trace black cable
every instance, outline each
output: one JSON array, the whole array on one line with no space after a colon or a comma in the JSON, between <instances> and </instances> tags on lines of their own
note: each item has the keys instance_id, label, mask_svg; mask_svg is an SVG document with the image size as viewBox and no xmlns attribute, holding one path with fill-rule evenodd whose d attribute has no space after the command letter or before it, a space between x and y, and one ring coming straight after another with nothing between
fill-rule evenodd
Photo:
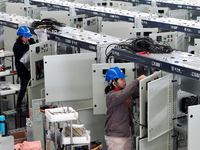
<instances>
[{"instance_id":1,"label":"black cable","mask_svg":"<svg viewBox=\"0 0 200 150\"><path fill-rule=\"evenodd\" d=\"M33 21L30 26L34 28L47 29L47 30L52 32L53 31L58 31L56 32L61 31L57 28L59 27L64 27L67 25L64 23L58 22L56 19L52 18L45 18L40 21Z\"/></svg>"},{"instance_id":2,"label":"black cable","mask_svg":"<svg viewBox=\"0 0 200 150\"><path fill-rule=\"evenodd\" d=\"M56 19L52 18L45 18L41 20L41 23L49 25L55 25L61 27L63 27L67 25L64 23L58 22Z\"/></svg>"},{"instance_id":3,"label":"black cable","mask_svg":"<svg viewBox=\"0 0 200 150\"><path fill-rule=\"evenodd\" d=\"M145 127L143 128L147 128L147 125L140 124L140 122L133 117L132 117L134 121L134 122L140 126Z\"/></svg>"},{"instance_id":4,"label":"black cable","mask_svg":"<svg viewBox=\"0 0 200 150\"><path fill-rule=\"evenodd\" d=\"M128 39L125 41L118 43L113 43L108 46L105 51L106 59L107 60L108 60L111 54L111 52L107 52L108 48L111 46L115 45L114 49L115 48L123 49L129 51L133 53L143 52L156 53L170 53L176 49L172 49L172 47L166 42L157 42L152 39L153 38L148 37L144 37L142 38L132 38Z\"/></svg>"}]
</instances>

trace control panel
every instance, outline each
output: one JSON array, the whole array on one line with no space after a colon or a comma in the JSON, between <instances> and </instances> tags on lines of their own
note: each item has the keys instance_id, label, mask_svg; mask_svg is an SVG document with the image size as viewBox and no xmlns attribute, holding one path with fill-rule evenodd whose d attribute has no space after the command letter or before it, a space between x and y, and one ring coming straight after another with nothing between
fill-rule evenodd
<instances>
[{"instance_id":1,"label":"control panel","mask_svg":"<svg viewBox=\"0 0 200 150\"><path fill-rule=\"evenodd\" d=\"M39 85L40 84L44 82L44 71L43 56L49 55L53 55L56 54L56 46L55 42L49 40L47 41L46 41L38 43L31 45L30 46L30 61L31 73L31 77L32 81L31 82L31 86Z\"/></svg>"},{"instance_id":2,"label":"control panel","mask_svg":"<svg viewBox=\"0 0 200 150\"><path fill-rule=\"evenodd\" d=\"M160 17L164 17L167 16L169 8L167 7L151 7L150 5L149 9L149 13L152 14L156 14Z\"/></svg>"},{"instance_id":3,"label":"control panel","mask_svg":"<svg viewBox=\"0 0 200 150\"><path fill-rule=\"evenodd\" d=\"M82 15L70 16L70 26L73 27L78 28L82 28L83 24L83 19L87 18L86 17L86 15L84 14L80 14Z\"/></svg>"},{"instance_id":4,"label":"control panel","mask_svg":"<svg viewBox=\"0 0 200 150\"><path fill-rule=\"evenodd\" d=\"M99 1L95 1L93 5L95 6L99 6L112 8L121 9L127 10L128 9L131 7L132 7L132 3L125 2L119 1L109 1L97 0Z\"/></svg>"},{"instance_id":5,"label":"control panel","mask_svg":"<svg viewBox=\"0 0 200 150\"><path fill-rule=\"evenodd\" d=\"M40 46L37 46L36 48L36 52L37 54L42 53L48 52L48 46L49 48L48 43L45 44Z\"/></svg>"},{"instance_id":6,"label":"control panel","mask_svg":"<svg viewBox=\"0 0 200 150\"><path fill-rule=\"evenodd\" d=\"M160 33L153 33L148 36L150 37L154 40L158 42L168 43L172 48L183 51L187 52L188 50L188 39L186 35L184 34L186 33L176 32L164 32Z\"/></svg>"},{"instance_id":7,"label":"control panel","mask_svg":"<svg viewBox=\"0 0 200 150\"><path fill-rule=\"evenodd\" d=\"M129 28L129 38L136 38L147 37L151 34L153 33L157 33L158 32L158 28Z\"/></svg>"},{"instance_id":8,"label":"control panel","mask_svg":"<svg viewBox=\"0 0 200 150\"><path fill-rule=\"evenodd\" d=\"M86 30L99 33L100 31L102 17L91 17L89 18L83 19L83 29Z\"/></svg>"}]
</instances>

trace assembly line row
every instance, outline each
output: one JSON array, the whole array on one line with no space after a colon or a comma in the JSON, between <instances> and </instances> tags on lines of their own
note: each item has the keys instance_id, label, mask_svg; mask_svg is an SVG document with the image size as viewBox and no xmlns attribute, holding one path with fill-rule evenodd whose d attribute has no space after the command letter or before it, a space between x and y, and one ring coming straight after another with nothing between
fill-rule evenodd
<instances>
[{"instance_id":1,"label":"assembly line row","mask_svg":"<svg viewBox=\"0 0 200 150\"><path fill-rule=\"evenodd\" d=\"M55 0L56 1L46 0L34 0L30 1L31 6L32 5L44 6L64 10L70 11L72 14L75 13L90 14L88 15L98 16L106 18L110 18L112 19L130 22L138 23L142 25L161 28L182 32L194 34L200 34L200 24L198 21L186 20L179 19L167 17L160 17L156 14L152 14L144 13L136 11L122 10L110 8L102 7L91 6L88 4L75 3L71 2ZM15 2L18 0L14 0ZM22 1L17 1L20 2Z\"/></svg>"},{"instance_id":2,"label":"assembly line row","mask_svg":"<svg viewBox=\"0 0 200 150\"><path fill-rule=\"evenodd\" d=\"M144 4L149 5L153 5L155 3L156 6L161 7L166 7L178 9L182 9L191 10L200 11L200 5L199 3L191 2L175 1L158 0L157 0L121 0L121 1L133 3Z\"/></svg>"}]
</instances>

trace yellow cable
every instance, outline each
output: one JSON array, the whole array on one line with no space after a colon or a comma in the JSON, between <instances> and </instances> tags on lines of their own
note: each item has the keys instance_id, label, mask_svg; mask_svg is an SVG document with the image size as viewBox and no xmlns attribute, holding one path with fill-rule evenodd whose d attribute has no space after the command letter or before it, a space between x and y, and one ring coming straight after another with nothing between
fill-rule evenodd
<instances>
[{"instance_id":1,"label":"yellow cable","mask_svg":"<svg viewBox=\"0 0 200 150\"><path fill-rule=\"evenodd\" d=\"M39 113L44 114L46 113L44 113L39 111Z\"/></svg>"}]
</instances>

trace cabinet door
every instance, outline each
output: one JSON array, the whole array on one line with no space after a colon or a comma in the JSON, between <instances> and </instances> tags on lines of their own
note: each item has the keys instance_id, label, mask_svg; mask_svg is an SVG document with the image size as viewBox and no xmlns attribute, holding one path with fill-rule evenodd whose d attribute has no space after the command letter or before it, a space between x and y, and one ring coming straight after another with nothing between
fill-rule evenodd
<instances>
[{"instance_id":1,"label":"cabinet door","mask_svg":"<svg viewBox=\"0 0 200 150\"><path fill-rule=\"evenodd\" d=\"M173 150L173 139L172 134L173 136L173 130L164 134L158 138L155 138L157 139L150 141L152 142L148 142L148 138L144 138L139 140L139 150Z\"/></svg>"},{"instance_id":2,"label":"cabinet door","mask_svg":"<svg viewBox=\"0 0 200 150\"><path fill-rule=\"evenodd\" d=\"M47 62L44 64L45 80L45 84L46 102L64 101L79 100L87 100L92 98L92 64L96 63L95 62L95 59L96 53L82 53L80 54L56 55L52 56L44 56L44 62Z\"/></svg>"},{"instance_id":3,"label":"cabinet door","mask_svg":"<svg viewBox=\"0 0 200 150\"><path fill-rule=\"evenodd\" d=\"M140 125L141 123L140 130L140 138L147 137L147 91L148 93L147 88L147 84L152 81L156 79L161 77L161 71L160 71L158 72L157 72L153 74L152 74L141 80L140 81L139 87L140 91Z\"/></svg>"},{"instance_id":4,"label":"cabinet door","mask_svg":"<svg viewBox=\"0 0 200 150\"><path fill-rule=\"evenodd\" d=\"M192 150L199 149L200 145L199 138L200 140L200 130L199 126L200 122L200 105L196 105L194 106L189 106L188 109L188 150Z\"/></svg>"},{"instance_id":5,"label":"cabinet door","mask_svg":"<svg viewBox=\"0 0 200 150\"><path fill-rule=\"evenodd\" d=\"M148 141L151 141L159 137L168 132L173 128L172 123L172 117L173 111L172 107L173 103L173 85L172 81L173 79L173 75L168 75L166 76L148 83L148 92L147 96L148 102L148 128Z\"/></svg>"}]
</instances>

